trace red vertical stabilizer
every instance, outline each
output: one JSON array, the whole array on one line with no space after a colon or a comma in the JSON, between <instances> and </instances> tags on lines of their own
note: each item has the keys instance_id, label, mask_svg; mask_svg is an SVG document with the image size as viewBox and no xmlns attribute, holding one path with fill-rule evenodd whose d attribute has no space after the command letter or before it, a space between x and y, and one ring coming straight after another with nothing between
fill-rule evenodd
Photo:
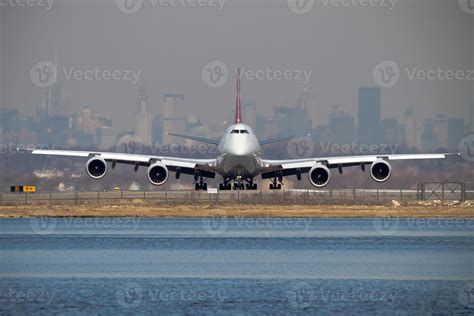
<instances>
[{"instance_id":1,"label":"red vertical stabilizer","mask_svg":"<svg viewBox=\"0 0 474 316\"><path fill-rule=\"evenodd\" d=\"M236 87L237 93L236 100L235 119L235 124L238 124L243 123L241 107L241 99L240 86L241 82L240 73L240 68L238 68L237 71L237 80Z\"/></svg>"}]
</instances>

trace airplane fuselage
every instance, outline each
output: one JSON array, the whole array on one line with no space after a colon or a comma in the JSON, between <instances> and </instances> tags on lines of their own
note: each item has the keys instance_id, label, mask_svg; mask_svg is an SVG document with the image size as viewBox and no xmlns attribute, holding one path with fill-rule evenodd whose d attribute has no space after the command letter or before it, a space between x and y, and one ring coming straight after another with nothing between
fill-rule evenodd
<instances>
[{"instance_id":1,"label":"airplane fuselage","mask_svg":"<svg viewBox=\"0 0 474 316\"><path fill-rule=\"evenodd\" d=\"M230 179L240 181L249 178L253 178L260 173L261 163L261 147L255 134L251 128L245 124L234 124L228 128L218 147L219 156L217 162L217 169L219 174L225 179Z\"/></svg>"}]
</instances>

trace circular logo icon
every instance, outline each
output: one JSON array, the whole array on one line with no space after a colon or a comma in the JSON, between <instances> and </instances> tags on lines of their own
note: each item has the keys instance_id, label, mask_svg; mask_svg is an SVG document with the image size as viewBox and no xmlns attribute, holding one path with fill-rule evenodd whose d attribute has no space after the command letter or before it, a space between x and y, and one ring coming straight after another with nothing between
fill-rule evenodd
<instances>
[{"instance_id":1,"label":"circular logo icon","mask_svg":"<svg viewBox=\"0 0 474 316\"><path fill-rule=\"evenodd\" d=\"M314 0L287 0L287 4L290 10L297 14L305 14L311 11L314 5Z\"/></svg>"},{"instance_id":2,"label":"circular logo icon","mask_svg":"<svg viewBox=\"0 0 474 316\"><path fill-rule=\"evenodd\" d=\"M52 234L56 230L57 222L57 218L49 217L39 217L37 218L31 218L30 221L30 227L35 234L43 235Z\"/></svg>"},{"instance_id":3,"label":"circular logo icon","mask_svg":"<svg viewBox=\"0 0 474 316\"><path fill-rule=\"evenodd\" d=\"M295 159L301 159L312 158L314 154L315 148L314 142L311 137L307 136L308 137L296 137L292 139L288 142L287 149L288 154L290 158Z\"/></svg>"},{"instance_id":4,"label":"circular logo icon","mask_svg":"<svg viewBox=\"0 0 474 316\"><path fill-rule=\"evenodd\" d=\"M218 236L223 234L227 231L228 227L228 218L225 216L216 216L214 217L208 217L202 218L201 223L202 227L206 233L212 236Z\"/></svg>"},{"instance_id":5,"label":"circular logo icon","mask_svg":"<svg viewBox=\"0 0 474 316\"><path fill-rule=\"evenodd\" d=\"M212 61L203 67L201 74L202 79L206 85L212 88L219 88L225 85L228 79L229 73L228 68L226 64L220 61Z\"/></svg>"},{"instance_id":6,"label":"circular logo icon","mask_svg":"<svg viewBox=\"0 0 474 316\"><path fill-rule=\"evenodd\" d=\"M470 134L463 138L459 144L459 150L465 160L472 162L474 161L474 134Z\"/></svg>"},{"instance_id":7,"label":"circular logo icon","mask_svg":"<svg viewBox=\"0 0 474 316\"><path fill-rule=\"evenodd\" d=\"M474 281L463 286L460 290L458 294L459 300L462 305L470 309L474 309Z\"/></svg>"},{"instance_id":8,"label":"circular logo icon","mask_svg":"<svg viewBox=\"0 0 474 316\"><path fill-rule=\"evenodd\" d=\"M373 72L374 82L379 86L383 88L390 88L395 86L399 82L400 78L400 69L397 63L393 61L383 61L376 66Z\"/></svg>"},{"instance_id":9,"label":"circular logo icon","mask_svg":"<svg viewBox=\"0 0 474 316\"><path fill-rule=\"evenodd\" d=\"M142 142L140 137L133 135L128 134L123 136L117 141L115 148L116 153L136 154L142 154L143 152L143 142Z\"/></svg>"},{"instance_id":10,"label":"circular logo icon","mask_svg":"<svg viewBox=\"0 0 474 316\"><path fill-rule=\"evenodd\" d=\"M117 7L122 13L127 14L134 14L138 12L141 8L143 3L143 0L116 0L116 5Z\"/></svg>"},{"instance_id":11,"label":"circular logo icon","mask_svg":"<svg viewBox=\"0 0 474 316\"><path fill-rule=\"evenodd\" d=\"M459 4L462 10L469 14L474 14L474 0L459 0Z\"/></svg>"},{"instance_id":12,"label":"circular logo icon","mask_svg":"<svg viewBox=\"0 0 474 316\"><path fill-rule=\"evenodd\" d=\"M394 234L399 230L400 222L399 218L397 217L378 217L373 219L373 225L375 229L380 235L385 236L390 236Z\"/></svg>"},{"instance_id":13,"label":"circular logo icon","mask_svg":"<svg viewBox=\"0 0 474 316\"><path fill-rule=\"evenodd\" d=\"M293 285L287 293L287 298L290 305L295 309L304 309L308 308L312 305L315 298L314 290L312 286L304 282L300 282Z\"/></svg>"},{"instance_id":14,"label":"circular logo icon","mask_svg":"<svg viewBox=\"0 0 474 316\"><path fill-rule=\"evenodd\" d=\"M49 61L45 60L37 63L30 69L30 76L32 83L38 87L42 88L46 88L52 86L56 82L57 78L57 69L55 64Z\"/></svg>"},{"instance_id":15,"label":"circular logo icon","mask_svg":"<svg viewBox=\"0 0 474 316\"><path fill-rule=\"evenodd\" d=\"M121 307L126 309L131 308L136 308L142 303L143 299L143 291L142 287L138 284L134 282L128 282L123 289L121 288L116 291L116 298L117 302Z\"/></svg>"}]
</instances>

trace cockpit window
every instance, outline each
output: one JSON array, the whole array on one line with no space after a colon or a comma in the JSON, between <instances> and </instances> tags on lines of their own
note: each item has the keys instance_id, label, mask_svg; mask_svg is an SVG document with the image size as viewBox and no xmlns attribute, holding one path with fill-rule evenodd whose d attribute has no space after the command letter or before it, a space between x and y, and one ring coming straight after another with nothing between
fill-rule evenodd
<instances>
[{"instance_id":1,"label":"cockpit window","mask_svg":"<svg viewBox=\"0 0 474 316\"><path fill-rule=\"evenodd\" d=\"M232 129L231 134L248 134L250 133L246 130L233 130Z\"/></svg>"}]
</instances>

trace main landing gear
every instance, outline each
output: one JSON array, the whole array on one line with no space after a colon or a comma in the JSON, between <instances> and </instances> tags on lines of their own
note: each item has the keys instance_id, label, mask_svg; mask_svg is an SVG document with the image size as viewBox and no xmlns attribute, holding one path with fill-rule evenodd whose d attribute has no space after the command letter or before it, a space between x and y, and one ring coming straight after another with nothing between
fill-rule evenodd
<instances>
[{"instance_id":1,"label":"main landing gear","mask_svg":"<svg viewBox=\"0 0 474 316\"><path fill-rule=\"evenodd\" d=\"M282 188L283 183L282 182L283 178L280 174L279 176L274 178L271 181L273 182L269 185L269 189L272 190L281 190Z\"/></svg>"},{"instance_id":2,"label":"main landing gear","mask_svg":"<svg viewBox=\"0 0 474 316\"><path fill-rule=\"evenodd\" d=\"M208 187L207 183L205 182L207 179L203 177L203 176L198 173L197 172L194 176L195 184L195 190L198 191L202 190L203 191L207 191Z\"/></svg>"}]
</instances>

